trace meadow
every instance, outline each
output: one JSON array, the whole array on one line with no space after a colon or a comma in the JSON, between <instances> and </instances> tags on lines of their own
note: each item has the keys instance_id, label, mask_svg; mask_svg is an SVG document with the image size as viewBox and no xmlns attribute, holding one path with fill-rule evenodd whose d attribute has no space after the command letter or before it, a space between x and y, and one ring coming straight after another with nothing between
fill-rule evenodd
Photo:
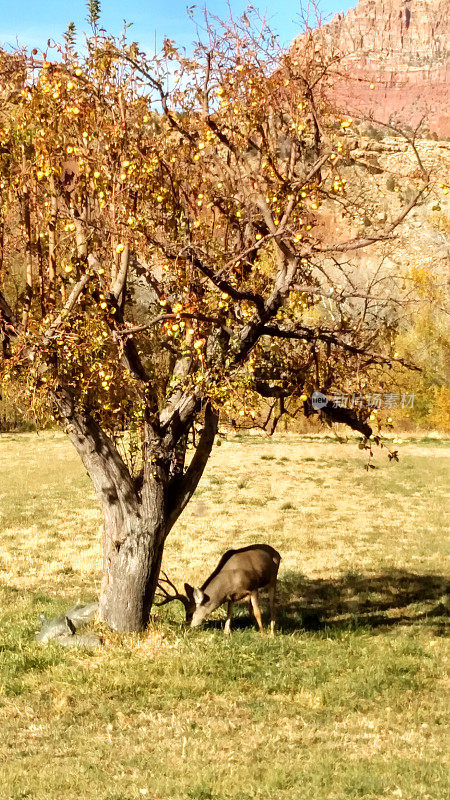
<instances>
[{"instance_id":1,"label":"meadow","mask_svg":"<svg viewBox=\"0 0 450 800\"><path fill-rule=\"evenodd\" d=\"M198 630L185 629L179 602L155 609L149 629L141 635L117 635L95 622L91 627L104 638L101 651L65 650L55 644L41 645L33 641L41 613L49 617L98 596L101 573L101 520L93 490L78 458L61 433L0 435L0 800L138 800L301 800L443 800L450 795L445 751L448 726L448 584L447 579L450 441L409 441L400 446L400 463L389 463L383 452L376 455L376 470L365 471L366 456L352 439L344 444L322 437L233 437L216 446L196 494L168 539L163 566L175 582L201 583L227 548L267 541L281 553L276 637L260 637L246 604L237 607L230 638L223 637L223 609Z\"/></svg>"}]
</instances>

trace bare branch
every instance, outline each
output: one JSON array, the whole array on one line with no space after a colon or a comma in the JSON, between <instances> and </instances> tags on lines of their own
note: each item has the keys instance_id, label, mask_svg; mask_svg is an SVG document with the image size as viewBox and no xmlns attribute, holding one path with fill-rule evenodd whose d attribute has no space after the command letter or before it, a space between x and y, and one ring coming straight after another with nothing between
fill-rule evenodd
<instances>
[{"instance_id":1,"label":"bare branch","mask_svg":"<svg viewBox=\"0 0 450 800\"><path fill-rule=\"evenodd\" d=\"M314 251L319 253L348 252L358 250L378 242L392 238L392 234L418 202L419 199L428 187L426 184L417 192L412 200L402 211L391 224L387 226L384 230L374 234L373 236L366 237L362 237L344 242L338 243L324 247L314 247Z\"/></svg>"},{"instance_id":2,"label":"bare branch","mask_svg":"<svg viewBox=\"0 0 450 800\"><path fill-rule=\"evenodd\" d=\"M82 294L87 284L92 277L91 273L85 273L81 278L74 286L60 314L55 319L45 332L40 343L42 346L46 347L51 340L55 337L61 324L73 309L78 300Z\"/></svg>"},{"instance_id":3,"label":"bare branch","mask_svg":"<svg viewBox=\"0 0 450 800\"><path fill-rule=\"evenodd\" d=\"M260 335L265 335L279 338L309 341L309 342L320 341L335 345L351 353L362 355L368 359L371 363L388 364L392 363L392 358L378 353L371 353L365 345L360 347L344 341L331 331L324 331L320 329L314 329L298 327L291 329L287 329L274 325L263 325L260 329ZM400 364L412 370L418 371L418 367L410 363L399 357L394 360Z\"/></svg>"},{"instance_id":4,"label":"bare branch","mask_svg":"<svg viewBox=\"0 0 450 800\"><path fill-rule=\"evenodd\" d=\"M208 402L205 408L205 420L203 430L193 458L180 483L176 485L175 493L170 500L170 508L168 526L169 531L189 501L197 486L203 473L213 445L218 425L218 414Z\"/></svg>"},{"instance_id":5,"label":"bare branch","mask_svg":"<svg viewBox=\"0 0 450 800\"><path fill-rule=\"evenodd\" d=\"M213 269L202 262L194 251L190 249L193 265L207 277L223 292L227 293L233 300L246 300L254 304L260 312L264 310L264 301L261 295L253 292L240 290L235 287L225 279L216 274Z\"/></svg>"},{"instance_id":6,"label":"bare branch","mask_svg":"<svg viewBox=\"0 0 450 800\"><path fill-rule=\"evenodd\" d=\"M128 244L126 244L121 254L119 270L115 281L110 291L118 302L125 289L130 257L130 249Z\"/></svg>"},{"instance_id":7,"label":"bare branch","mask_svg":"<svg viewBox=\"0 0 450 800\"><path fill-rule=\"evenodd\" d=\"M224 325L223 320L217 317L199 313L186 312L182 311L181 312L160 314L148 323L142 325L126 327L116 331L117 335L125 337L151 329L160 323L168 321L175 321L183 319L188 319L200 321L212 324L219 327L231 336L232 332L228 326Z\"/></svg>"}]
</instances>

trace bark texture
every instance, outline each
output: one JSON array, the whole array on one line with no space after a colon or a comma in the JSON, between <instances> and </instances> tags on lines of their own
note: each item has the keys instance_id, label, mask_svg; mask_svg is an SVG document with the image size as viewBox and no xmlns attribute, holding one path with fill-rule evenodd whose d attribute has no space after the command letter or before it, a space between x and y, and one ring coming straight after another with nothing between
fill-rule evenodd
<instances>
[{"instance_id":1,"label":"bark texture","mask_svg":"<svg viewBox=\"0 0 450 800\"><path fill-rule=\"evenodd\" d=\"M67 434L75 447L92 481L103 511L103 573L99 605L101 619L116 631L139 631L144 629L148 622L159 575L165 540L171 528L195 491L209 457L217 428L217 415L208 404L205 410L205 425L190 466L180 473L173 474L173 460L179 454L166 430L146 424L144 431L144 467L141 481L134 480L112 441L88 412L77 410L67 392L60 390L54 397L60 415L65 421Z\"/></svg>"}]
</instances>

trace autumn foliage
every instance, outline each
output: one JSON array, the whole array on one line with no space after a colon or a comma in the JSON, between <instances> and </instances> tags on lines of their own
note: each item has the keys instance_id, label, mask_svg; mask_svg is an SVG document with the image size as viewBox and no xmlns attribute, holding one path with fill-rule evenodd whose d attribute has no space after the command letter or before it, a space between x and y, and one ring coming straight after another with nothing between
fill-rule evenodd
<instances>
[{"instance_id":1,"label":"autumn foliage","mask_svg":"<svg viewBox=\"0 0 450 800\"><path fill-rule=\"evenodd\" d=\"M282 413L312 413L311 391L373 389L403 363L394 346L398 305L394 306L392 276L382 271L362 277L351 262L352 254L390 237L423 192L426 177L418 169L415 195L399 216L380 227L375 215L376 199L348 190L349 175L358 168L352 155L351 119L334 115L322 100L328 65L310 42L295 52L281 52L266 26L246 17L239 22L207 24L204 39L189 58L166 39L162 53L149 57L137 44L100 33L95 23L82 55L76 53L72 34L47 53L2 52L0 155L2 250L1 273L3 350L2 389L22 387L23 401L37 416L48 408L65 426L93 478L105 515L105 583L111 586L128 572L129 565L108 566L134 535L127 503L145 510L150 547L142 557L147 575L139 582L142 606L135 619L114 619L112 595L103 604L103 616L117 627L141 627L148 618L165 537L197 485L213 443L219 411L231 418L258 415L262 397L272 426ZM370 436L369 408L336 411L329 407L324 413ZM185 464L186 449L199 422L204 428L190 467ZM120 454L110 438L119 434L130 449L132 438L139 457ZM119 496L120 514L110 517L111 497ZM91 463L85 442L101 456ZM366 221L363 235L357 223L363 213ZM163 487L155 502L155 485ZM104 475L97 477L100 459Z\"/></svg>"}]
</instances>

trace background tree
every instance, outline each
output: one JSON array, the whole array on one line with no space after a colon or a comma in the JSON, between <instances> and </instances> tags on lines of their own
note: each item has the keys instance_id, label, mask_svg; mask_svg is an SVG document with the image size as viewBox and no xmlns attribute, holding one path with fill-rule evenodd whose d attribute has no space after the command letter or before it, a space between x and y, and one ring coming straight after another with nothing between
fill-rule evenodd
<instances>
[{"instance_id":1,"label":"background tree","mask_svg":"<svg viewBox=\"0 0 450 800\"><path fill-rule=\"evenodd\" d=\"M246 16L239 22L206 24L203 39L189 59L167 39L161 54L150 58L134 44L102 34L96 18L82 57L75 52L73 27L52 59L22 52L2 53L0 156L2 204L2 259L3 390L22 384L27 404L36 416L49 406L75 446L91 478L102 508L104 571L100 599L101 617L116 630L140 630L147 624L157 582L165 539L195 490L211 451L221 410L231 416L252 413L260 397L271 400L271 428L282 413L311 412L310 392L342 390L349 381L360 397L382 372L403 363L392 350L400 300L391 275L382 267L363 273L350 256L380 240L389 239L423 192L427 177L418 170L417 191L398 217L381 226L376 221L377 200L359 180L357 193L347 190L349 174L358 173L349 119L332 115L321 97L328 67L311 39L294 52L281 52L267 26ZM359 411L327 405L323 413L370 437L369 412L362 399ZM364 213L364 234L358 233Z\"/></svg>"}]
</instances>

